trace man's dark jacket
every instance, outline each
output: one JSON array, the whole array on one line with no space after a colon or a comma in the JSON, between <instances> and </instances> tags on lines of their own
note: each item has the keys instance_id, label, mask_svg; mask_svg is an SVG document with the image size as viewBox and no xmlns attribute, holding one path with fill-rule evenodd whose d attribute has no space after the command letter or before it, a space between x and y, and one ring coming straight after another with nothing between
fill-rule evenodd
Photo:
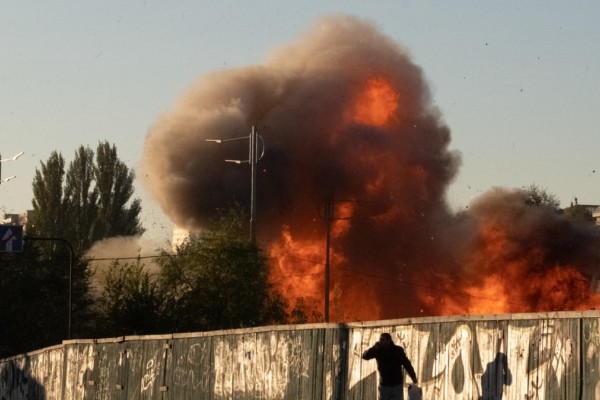
<instances>
[{"instance_id":1,"label":"man's dark jacket","mask_svg":"<svg viewBox=\"0 0 600 400\"><path fill-rule=\"evenodd\" d=\"M376 359L380 379L379 383L383 386L395 386L403 384L402 366L406 371L415 383L417 380L414 369L403 348L392 343L387 347L383 347L377 344L364 352L362 358L366 360Z\"/></svg>"}]
</instances>

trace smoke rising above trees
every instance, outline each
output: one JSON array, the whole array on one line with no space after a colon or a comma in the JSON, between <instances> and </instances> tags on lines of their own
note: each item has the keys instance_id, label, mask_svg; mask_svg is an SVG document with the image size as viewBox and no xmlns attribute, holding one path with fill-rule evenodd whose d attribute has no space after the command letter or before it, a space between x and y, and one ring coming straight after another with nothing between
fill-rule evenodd
<instances>
[{"instance_id":1,"label":"smoke rising above trees","mask_svg":"<svg viewBox=\"0 0 600 400\"><path fill-rule=\"evenodd\" d=\"M599 265L597 233L547 208L529 208L522 190L498 190L480 197L467 211L453 215L446 202L446 191L459 170L460 154L450 148L451 132L433 101L422 69L413 62L407 49L381 33L373 23L349 16L323 17L293 43L275 50L261 65L218 71L202 76L148 132L142 159L145 183L164 211L179 226L194 230L201 229L217 208L233 200L249 204L249 169L223 162L227 159L246 159L247 144L230 142L217 146L205 139L229 139L247 135L252 125L258 126L267 151L259 164L257 212L257 237L272 258L271 278L292 303L299 297L311 308L322 309L325 242L325 224L319 213L326 201L333 201L335 220L332 225L332 285L329 292L340 298L335 319L371 319L451 313L542 311L568 304L571 310L595 305L594 294L566 299L566 292L547 304L538 300L548 290L589 281L590 265ZM537 282L538 289L531 292L513 281ZM524 291L515 302L507 300L514 288ZM509 279L496 273L508 269L514 272ZM489 304L480 298L500 299Z\"/></svg>"}]
</instances>

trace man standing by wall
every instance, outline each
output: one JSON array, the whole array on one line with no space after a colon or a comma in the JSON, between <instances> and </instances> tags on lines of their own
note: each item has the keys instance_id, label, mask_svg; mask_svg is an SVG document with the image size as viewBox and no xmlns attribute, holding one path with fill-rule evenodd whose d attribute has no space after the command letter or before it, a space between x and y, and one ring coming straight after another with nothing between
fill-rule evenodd
<instances>
[{"instance_id":1,"label":"man standing by wall","mask_svg":"<svg viewBox=\"0 0 600 400\"><path fill-rule=\"evenodd\" d=\"M363 359L368 360L375 358L377 363L377 367L379 372L379 400L403 400L403 379L402 368L404 368L411 378L415 385L418 381L414 369L403 348L394 344L390 333L382 333L378 342L373 346L365 351L362 356Z\"/></svg>"}]
</instances>

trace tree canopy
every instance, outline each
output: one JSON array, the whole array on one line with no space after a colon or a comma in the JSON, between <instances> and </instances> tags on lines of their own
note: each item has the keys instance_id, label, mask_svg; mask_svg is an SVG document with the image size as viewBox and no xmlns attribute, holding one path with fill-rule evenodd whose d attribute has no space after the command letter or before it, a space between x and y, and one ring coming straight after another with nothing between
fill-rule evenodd
<instances>
[{"instance_id":1,"label":"tree canopy","mask_svg":"<svg viewBox=\"0 0 600 400\"><path fill-rule=\"evenodd\" d=\"M105 278L104 290L99 301L99 314L102 328L96 334L107 336L119 336L123 335L159 333L166 328L161 314L163 310L162 305L163 300L156 282L146 268L139 260L134 263L126 263L122 264L116 259L111 266Z\"/></svg>"},{"instance_id":2,"label":"tree canopy","mask_svg":"<svg viewBox=\"0 0 600 400\"><path fill-rule=\"evenodd\" d=\"M95 161L93 151L88 147L80 146L76 153L65 174L65 162L63 156L55 151L45 163L41 162L41 166L36 172L33 183L33 213L27 232L39 236L60 237L69 241L79 253L83 253L96 241L107 237L136 235L144 232L139 220L141 204L139 199L132 199L135 174L118 158L116 147L106 142L98 143Z\"/></svg>"},{"instance_id":3,"label":"tree canopy","mask_svg":"<svg viewBox=\"0 0 600 400\"><path fill-rule=\"evenodd\" d=\"M555 194L550 193L545 189L538 186L533 184L523 189L526 195L526 202L528 205L539 206L546 206L551 207L557 211L560 209L560 202Z\"/></svg>"},{"instance_id":4,"label":"tree canopy","mask_svg":"<svg viewBox=\"0 0 600 400\"><path fill-rule=\"evenodd\" d=\"M99 334L97 320L92 307L93 300L90 293L91 273L88 260L81 256L97 240L109 236L138 234L144 231L139 223L140 203L138 199L132 199L134 174L117 156L116 148L106 142L99 143L96 156L90 148L79 146L73 160L66 169L64 157L56 151L37 169L32 183L33 195L32 203L33 211L27 222L24 251L20 253L0 253L0 305L0 355L9 355L58 343L72 333L72 337L94 337ZM73 319L69 325L69 313Z\"/></svg>"},{"instance_id":5,"label":"tree canopy","mask_svg":"<svg viewBox=\"0 0 600 400\"><path fill-rule=\"evenodd\" d=\"M192 236L178 247L175 256L165 251L159 261L160 268L159 279L165 298L168 318L176 331L224 329L245 327L284 322L286 318L284 301L281 295L275 292L268 279L268 262L261 249L248 239L244 223L243 213L239 207L234 207L219 214L206 231Z\"/></svg>"}]
</instances>

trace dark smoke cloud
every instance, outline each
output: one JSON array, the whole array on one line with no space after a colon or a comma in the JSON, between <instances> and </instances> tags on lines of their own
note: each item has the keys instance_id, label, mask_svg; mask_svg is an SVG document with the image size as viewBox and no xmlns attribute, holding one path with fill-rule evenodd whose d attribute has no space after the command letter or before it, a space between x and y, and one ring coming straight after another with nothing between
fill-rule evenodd
<instances>
[{"instance_id":1,"label":"dark smoke cloud","mask_svg":"<svg viewBox=\"0 0 600 400\"><path fill-rule=\"evenodd\" d=\"M225 163L224 159L247 159L246 142L217 145L205 142L207 138L233 138L247 135L253 123L258 126L266 144L266 153L261 163L259 202L260 212L283 224L296 214L313 213L327 193L334 192L336 197L363 198L365 185L373 179L384 178L389 185L379 197L383 197L379 213L386 211L386 202L402 200L410 204L419 203L419 211L440 202L448 181L455 175L456 157L446 151L450 133L431 108L429 94L420 69L411 62L405 50L380 33L372 24L350 17L333 17L319 20L314 27L294 44L276 51L263 65L212 73L202 77L180 100L174 109L161 117L148 134L143 156L143 167L149 189L159 202L163 210L177 225L194 229L200 227L216 208L234 199L247 200L249 175L248 169ZM350 124L345 121L356 93L366 80L375 77L384 77L402 97L395 126L383 128ZM402 176L418 167L423 169L426 181L418 190ZM397 158L394 164L395 171L382 171L378 155ZM362 157L362 153L372 153L370 158Z\"/></svg>"},{"instance_id":2,"label":"dark smoke cloud","mask_svg":"<svg viewBox=\"0 0 600 400\"><path fill-rule=\"evenodd\" d=\"M247 142L208 143L207 138L229 139L248 135L252 125L257 125L267 150L259 163L257 214L257 233L261 245L268 249L281 241L281 233L285 228L299 245L319 244L319 251L324 257L325 225L321 216L325 199L335 199L337 217L352 217L334 224L332 282L340 298L336 310L338 319L363 319L390 318L440 312L439 300L424 300L423 287L438 284L431 277L460 286L462 281L456 277L467 272L462 263L474 249L481 220L469 215L451 216L445 198L447 188L457 172L460 161L458 154L449 150L450 132L431 101L430 93L421 69L412 62L407 51L382 33L372 23L347 16L335 16L321 19L294 43L278 50L261 65L216 72L203 76L148 132L142 162L147 186L167 215L179 226L193 230L201 228L217 209L234 201L249 204L249 166L225 163L224 159L247 159ZM322 310L322 273L322 265L313 263L310 271L300 260L279 270L279 286L292 298L302 296ZM376 123L358 118L358 103L372 81L384 82L394 93L397 107L385 122ZM313 273L314 287L294 285L294 280L281 277ZM470 264L472 283L481 268ZM480 204L475 211L487 208Z\"/></svg>"},{"instance_id":3,"label":"dark smoke cloud","mask_svg":"<svg viewBox=\"0 0 600 400\"><path fill-rule=\"evenodd\" d=\"M456 296L464 313L481 303L484 312L518 312L592 309L600 304L598 296L590 289L590 278L594 276L600 263L600 230L594 224L567 218L550 205L534 206L527 204L528 196L524 190L497 188L486 193L472 203L468 213L459 216L451 227L456 232L461 231L465 235L460 237L463 247L455 256L456 263L451 271L452 277L446 273L449 285L461 291L465 288L483 288L492 280L497 287L494 293L506 298L506 303L494 304L482 298Z\"/></svg>"}]
</instances>

